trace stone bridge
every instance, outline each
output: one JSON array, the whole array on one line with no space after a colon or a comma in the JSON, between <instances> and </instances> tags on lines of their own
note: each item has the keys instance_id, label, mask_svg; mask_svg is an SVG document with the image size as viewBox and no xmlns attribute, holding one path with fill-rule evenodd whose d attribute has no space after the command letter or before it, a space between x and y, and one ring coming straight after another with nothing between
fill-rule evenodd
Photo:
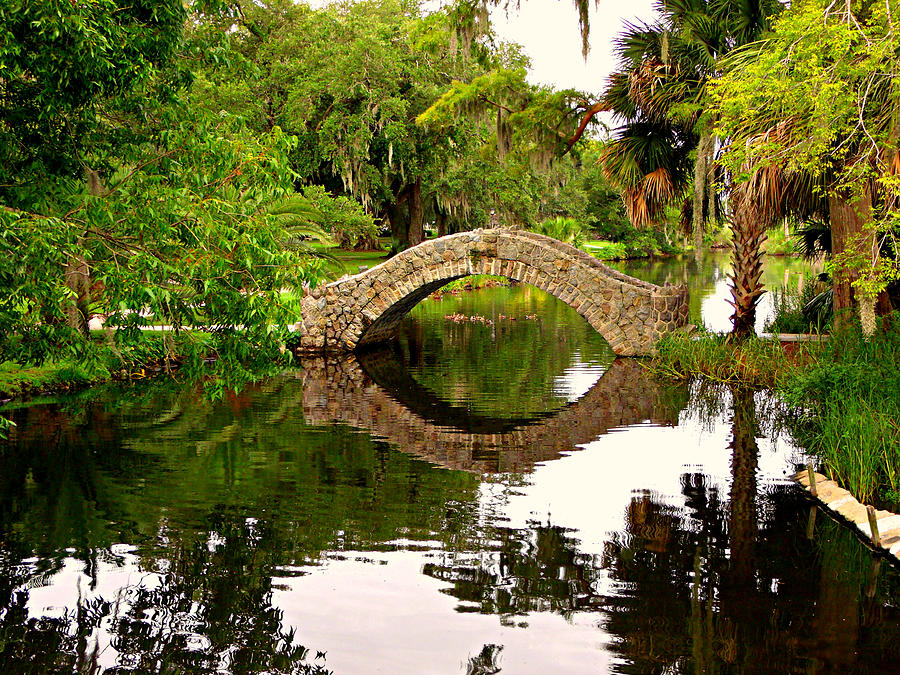
<instances>
[{"instance_id":1,"label":"stone bridge","mask_svg":"<svg viewBox=\"0 0 900 675\"><path fill-rule=\"evenodd\" d=\"M306 421L311 424L343 423L389 442L399 449L443 467L481 473L531 470L536 463L554 459L598 438L612 429L649 421L662 425L677 425L679 412L686 402L685 389L658 385L636 361L617 359L584 396L556 411L523 419L496 418L475 414L466 408L440 399L409 376L406 366L386 349L336 358L304 357L301 361L303 384L303 410Z\"/></svg>"},{"instance_id":2,"label":"stone bridge","mask_svg":"<svg viewBox=\"0 0 900 675\"><path fill-rule=\"evenodd\" d=\"M452 280L472 274L493 274L526 283L545 291L571 306L605 338L617 355L630 356L649 354L655 341L664 333L686 325L688 320L688 292L685 286L657 286L628 276L612 269L590 255L558 240L527 231L504 229L480 229L427 241L404 251L372 269L314 289L302 299L302 320L297 326L302 351L350 351L390 339L403 316L431 293Z\"/></svg>"}]
</instances>

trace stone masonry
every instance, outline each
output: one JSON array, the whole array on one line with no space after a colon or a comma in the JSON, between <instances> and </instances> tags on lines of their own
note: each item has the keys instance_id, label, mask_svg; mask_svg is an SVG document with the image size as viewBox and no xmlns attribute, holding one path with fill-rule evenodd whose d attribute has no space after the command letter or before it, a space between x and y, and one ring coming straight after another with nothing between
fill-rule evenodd
<instances>
[{"instance_id":1,"label":"stone masonry","mask_svg":"<svg viewBox=\"0 0 900 675\"><path fill-rule=\"evenodd\" d=\"M688 323L688 292L685 286L656 286L615 271L587 253L554 239L531 232L501 228L477 230L426 241L397 255L372 269L313 289L302 301L302 320L296 327L301 337L301 349L308 352L330 352L349 351L390 339L403 316L428 295L450 281L467 275L489 274L502 276L531 285L547 292L571 306L605 338L618 356L649 355L657 338Z\"/></svg>"},{"instance_id":2,"label":"stone masonry","mask_svg":"<svg viewBox=\"0 0 900 675\"><path fill-rule=\"evenodd\" d=\"M325 357L320 355L303 357L300 364L303 383L303 417L309 424L322 425L340 422L387 440L395 447L446 468L478 472L530 471L536 463L548 461L574 451L613 429L650 421L657 425L677 426L680 406L672 401L667 389L648 377L638 362L618 358L585 395L552 414L503 429L474 431L457 425L452 416L443 416L441 406L431 404L417 409L416 401L404 402L404 393L391 385L391 374L405 369L387 350L373 350L357 358L352 354Z\"/></svg>"}]
</instances>

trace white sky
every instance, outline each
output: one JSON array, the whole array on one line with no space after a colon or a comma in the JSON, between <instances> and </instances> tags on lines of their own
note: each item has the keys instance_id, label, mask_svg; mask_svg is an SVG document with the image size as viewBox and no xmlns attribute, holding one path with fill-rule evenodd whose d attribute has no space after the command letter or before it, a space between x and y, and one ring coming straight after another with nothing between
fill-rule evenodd
<instances>
[{"instance_id":1,"label":"white sky","mask_svg":"<svg viewBox=\"0 0 900 675\"><path fill-rule=\"evenodd\" d=\"M586 64L582 56L577 13L571 0L521 0L519 9L511 8L508 17L502 9L492 11L492 21L499 37L504 40L521 44L533 61L529 80L536 84L549 84L559 89L574 88L589 92L598 93L603 89L606 78L616 66L616 60L613 54L613 40L626 21L650 21L654 17L653 0L599 0L599 7L590 6L590 38L591 50Z\"/></svg>"}]
</instances>

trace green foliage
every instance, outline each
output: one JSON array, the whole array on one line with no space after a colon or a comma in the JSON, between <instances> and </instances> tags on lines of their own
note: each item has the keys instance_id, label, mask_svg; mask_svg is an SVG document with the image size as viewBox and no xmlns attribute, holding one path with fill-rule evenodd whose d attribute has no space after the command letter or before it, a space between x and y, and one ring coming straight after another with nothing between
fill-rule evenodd
<instances>
[{"instance_id":1,"label":"green foliage","mask_svg":"<svg viewBox=\"0 0 900 675\"><path fill-rule=\"evenodd\" d=\"M301 140L290 154L291 165L303 182L321 185L334 196L343 193L364 205L366 212L389 225L403 247L420 238L426 211L446 202L439 193L442 176L453 167L455 156L480 143L479 133L468 125L457 125L446 131L430 131L416 125L415 120L457 77L465 77L480 68L468 49L460 51L448 9L425 14L417 2L389 1L334 4L318 9L283 1L248 5L228 35L232 50L240 56L223 68L208 63L198 79L198 103L213 112L224 110L241 116L250 127L264 134L277 126ZM342 208L351 230L366 229L362 218L346 204ZM207 29L201 25L196 31L202 35Z\"/></svg>"},{"instance_id":2,"label":"green foliage","mask_svg":"<svg viewBox=\"0 0 900 675\"><path fill-rule=\"evenodd\" d=\"M622 260L630 257L626 245L620 242L603 242L598 244L590 243L585 246L585 249L598 259L607 261L614 260Z\"/></svg>"},{"instance_id":3,"label":"green foliage","mask_svg":"<svg viewBox=\"0 0 900 675\"><path fill-rule=\"evenodd\" d=\"M883 329L866 340L857 327L832 334L819 359L795 373L780 388L782 396L799 411L794 421L794 433L809 451L821 456L829 473L863 501L900 491L900 371L896 366L900 359L900 337L895 314L883 325Z\"/></svg>"},{"instance_id":4,"label":"green foliage","mask_svg":"<svg viewBox=\"0 0 900 675\"><path fill-rule=\"evenodd\" d=\"M850 2L833 4L823 0L795 3L774 22L772 33L759 43L737 53L729 60L729 70L712 86L712 96L720 116L719 131L733 140L723 158L726 168L745 180L750 170L762 169L774 176L780 173L782 183L799 180L810 185L814 196L802 200L799 206L809 210L809 202L824 196L831 202L831 219L837 219L833 266L836 281L846 274L860 296L873 299L900 275L893 244L897 227L895 210L900 188L897 178L898 103L897 68L900 39L894 27L900 19L900 7L895 3ZM792 190L783 190L782 199L770 206L797 200Z\"/></svg>"},{"instance_id":5,"label":"green foliage","mask_svg":"<svg viewBox=\"0 0 900 675\"><path fill-rule=\"evenodd\" d=\"M774 316L765 323L765 330L769 332L786 333L819 333L829 330L832 317L830 306L823 305L820 301L820 296L826 291L819 284L807 283L801 291L796 287L786 287L776 288L772 290L774 311Z\"/></svg>"},{"instance_id":6,"label":"green foliage","mask_svg":"<svg viewBox=\"0 0 900 675\"><path fill-rule=\"evenodd\" d=\"M764 244L765 252L770 255L793 255L797 254L797 244L795 238L786 233L783 227L776 227L768 231L766 240Z\"/></svg>"},{"instance_id":7,"label":"green foliage","mask_svg":"<svg viewBox=\"0 0 900 675\"><path fill-rule=\"evenodd\" d=\"M698 376L713 382L761 387L774 387L791 367L792 359L803 358L796 355L789 358L778 341L753 339L735 342L728 335L712 334L701 334L695 337L679 333L671 333L658 340L651 368L657 374L678 379L691 379ZM814 348L802 342L799 350L804 355Z\"/></svg>"},{"instance_id":8,"label":"green foliage","mask_svg":"<svg viewBox=\"0 0 900 675\"><path fill-rule=\"evenodd\" d=\"M107 323L118 327L117 343L137 340L147 312L176 328L208 327L218 336L238 330L250 341L274 345L273 324L286 325L296 320L296 308L284 304L279 290L316 279L317 265L280 246L291 234L266 207L274 199L285 194L291 180L285 157L292 140L274 132L262 140L212 120L187 117L187 110L171 111L171 129L160 135L157 148L129 148L143 163L121 162L104 195L88 195L82 182L63 179L44 185L58 194L57 203L31 204L35 211L16 210L0 213L0 276L9 292L0 301L3 347L26 361L39 360L56 349L78 353L81 342L64 321L71 293L61 272L70 256L82 256L92 278L92 312L108 317Z\"/></svg>"},{"instance_id":9,"label":"green foliage","mask_svg":"<svg viewBox=\"0 0 900 675\"><path fill-rule=\"evenodd\" d=\"M85 326L94 313L116 328L112 351L123 356L149 339L140 328L152 320L166 322L185 343L180 350L189 371L200 372L207 356L217 356L219 372L233 367L234 383L247 375L234 364L274 360L286 327L298 317L296 297L280 290L318 281L322 264L284 245L297 231L298 204L290 202L295 177L287 158L298 142L275 127L260 137L228 114L213 115L191 104L185 88L189 82L182 57L198 44L183 41L184 8L180 2L120 6L116 2L100 0L88 3L25 3L18 13L0 10L0 141L7 160L0 164L0 283L0 352L26 365L50 359L83 363L99 360ZM35 28L53 47L34 40ZM183 331L188 328L208 331L208 336Z\"/></svg>"},{"instance_id":10,"label":"green foliage","mask_svg":"<svg viewBox=\"0 0 900 675\"><path fill-rule=\"evenodd\" d=\"M674 254L681 251L666 240L665 233L658 230L641 230L625 226L620 232L619 237L620 241L610 242L587 242L586 249L594 256L602 260L618 260L649 257L658 254Z\"/></svg>"},{"instance_id":11,"label":"green foliage","mask_svg":"<svg viewBox=\"0 0 900 675\"><path fill-rule=\"evenodd\" d=\"M557 217L543 221L530 229L533 231L569 244L577 248L582 248L585 240L585 232L583 227L576 219L557 216Z\"/></svg>"},{"instance_id":12,"label":"green foliage","mask_svg":"<svg viewBox=\"0 0 900 675\"><path fill-rule=\"evenodd\" d=\"M122 97L149 85L170 62L178 45L186 14L181 0L122 2L118 0L92 0L88 2L9 0L0 7L0 167L11 176L81 174L80 154L93 143L107 142L102 133L111 122L107 102L116 97ZM179 77L179 73L168 71L163 86L162 94ZM10 184L20 181L0 180L0 198Z\"/></svg>"},{"instance_id":13,"label":"green foliage","mask_svg":"<svg viewBox=\"0 0 900 675\"><path fill-rule=\"evenodd\" d=\"M370 243L375 241L378 233L374 218L366 212L360 203L355 200L342 195L333 196L321 186L314 185L304 187L302 191L304 196L315 206L321 215L320 220L321 225L330 233L339 247L346 249L355 247L362 242L368 248Z\"/></svg>"}]
</instances>

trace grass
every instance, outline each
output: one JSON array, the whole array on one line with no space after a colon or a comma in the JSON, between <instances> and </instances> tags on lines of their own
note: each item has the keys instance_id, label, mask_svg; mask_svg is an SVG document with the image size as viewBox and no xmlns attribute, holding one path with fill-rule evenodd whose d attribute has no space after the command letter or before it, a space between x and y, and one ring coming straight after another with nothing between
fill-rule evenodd
<instances>
[{"instance_id":1,"label":"grass","mask_svg":"<svg viewBox=\"0 0 900 675\"><path fill-rule=\"evenodd\" d=\"M37 366L27 366L11 361L0 362L0 398L16 398L49 390L66 390L108 380L112 377L109 371L103 371L70 361L50 362Z\"/></svg>"},{"instance_id":2,"label":"grass","mask_svg":"<svg viewBox=\"0 0 900 675\"><path fill-rule=\"evenodd\" d=\"M599 240L588 240L583 245L585 249L594 256L601 260L619 260L629 258L627 247L624 243Z\"/></svg>"},{"instance_id":3,"label":"grass","mask_svg":"<svg viewBox=\"0 0 900 675\"><path fill-rule=\"evenodd\" d=\"M92 331L93 345L88 359L69 359L49 360L39 365L25 364L10 360L0 362L0 399L18 398L48 392L64 392L117 379L135 379L152 375L163 369L166 359L177 364L179 357L179 344L172 342L170 331L154 331L145 333L143 341L131 347L114 350L107 345L105 331ZM201 350L208 339L208 333L193 332L190 339L200 341Z\"/></svg>"},{"instance_id":4,"label":"grass","mask_svg":"<svg viewBox=\"0 0 900 675\"><path fill-rule=\"evenodd\" d=\"M385 247L390 241L378 240L382 247L382 251L359 251L345 250L338 247L327 247L317 243L311 244L312 248L321 253L328 253L334 260L327 260L326 265L330 279L336 279L346 274L356 274L360 266L374 267L387 259L388 253Z\"/></svg>"},{"instance_id":5,"label":"grass","mask_svg":"<svg viewBox=\"0 0 900 675\"><path fill-rule=\"evenodd\" d=\"M440 297L445 294L455 294L461 291L469 291L481 288L501 286L508 286L512 283L508 278L500 276L490 275L470 275L452 281L443 286L432 294L435 297Z\"/></svg>"},{"instance_id":6,"label":"grass","mask_svg":"<svg viewBox=\"0 0 900 675\"><path fill-rule=\"evenodd\" d=\"M712 334L701 334L695 338L679 332L664 336L657 344L655 354L650 367L657 374L676 379L690 379L700 377L714 382L764 388L775 388L784 376L802 363L813 359L817 347L810 343L799 343L788 353L778 341L753 338L742 342L734 342L728 335Z\"/></svg>"},{"instance_id":7,"label":"grass","mask_svg":"<svg viewBox=\"0 0 900 675\"><path fill-rule=\"evenodd\" d=\"M897 313L889 324L867 341L856 328L832 334L831 339L824 345L819 360L792 374L779 389L782 397L797 410L793 425L794 434L809 451L822 458L829 473L862 501L883 500L896 504L900 501L900 341Z\"/></svg>"}]
</instances>

